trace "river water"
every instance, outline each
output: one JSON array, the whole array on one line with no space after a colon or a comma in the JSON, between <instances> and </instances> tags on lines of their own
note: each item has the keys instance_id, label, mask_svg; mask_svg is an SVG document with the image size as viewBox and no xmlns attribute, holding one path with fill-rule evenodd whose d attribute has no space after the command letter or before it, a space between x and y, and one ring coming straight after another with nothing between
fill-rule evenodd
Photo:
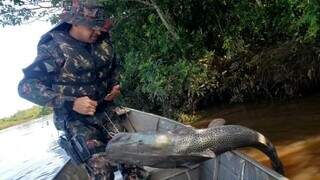
<instances>
[{"instance_id":1,"label":"river water","mask_svg":"<svg viewBox=\"0 0 320 180\"><path fill-rule=\"evenodd\" d=\"M206 127L209 122L215 118L224 118L228 124L237 124L247 126L260 132L270 139L276 146L279 155L285 167L286 176L294 180L320 180L320 94L288 102L261 104L240 105L216 108L206 110L206 112L211 112L203 120L195 124L196 127ZM270 165L268 159L261 153L256 150L250 149L244 149L243 152L266 165Z\"/></svg>"},{"instance_id":2,"label":"river water","mask_svg":"<svg viewBox=\"0 0 320 180\"><path fill-rule=\"evenodd\" d=\"M197 127L206 127L209 122L214 118L224 118L228 124L240 124L254 129L260 132L270 139L276 145L280 158L284 164L287 177L294 180L320 180L320 95L314 95L314 96L289 102L266 104L257 104L230 106L221 108L213 108L206 111L210 113L201 121L194 125ZM47 117L0 131L0 179L10 180L11 179L52 179L60 168L68 159L65 153L57 144L58 134L52 122L52 115ZM268 159L261 153L255 150L249 149L244 149L243 152L266 165L269 164Z\"/></svg>"},{"instance_id":3,"label":"river water","mask_svg":"<svg viewBox=\"0 0 320 180\"><path fill-rule=\"evenodd\" d=\"M15 179L45 180L52 179L57 172L68 159L68 158L62 149L58 146L57 142L58 134L52 122L52 116L48 116L23 124L5 129L0 131L0 180L7 180Z\"/></svg>"}]
</instances>

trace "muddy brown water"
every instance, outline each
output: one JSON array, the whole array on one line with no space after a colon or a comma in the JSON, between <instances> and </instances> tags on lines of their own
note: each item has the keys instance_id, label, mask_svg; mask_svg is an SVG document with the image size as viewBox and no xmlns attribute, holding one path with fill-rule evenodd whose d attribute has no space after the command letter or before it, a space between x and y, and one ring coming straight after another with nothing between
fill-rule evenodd
<instances>
[{"instance_id":1,"label":"muddy brown water","mask_svg":"<svg viewBox=\"0 0 320 180\"><path fill-rule=\"evenodd\" d=\"M268 104L261 104L239 105L220 108L213 108L205 111L210 113L202 120L193 125L199 128L206 127L211 120L215 118L224 118L227 122L227 124L236 124L243 125L256 130L260 132L270 139L276 146L276 148L285 168L285 172L287 177L294 180L320 180L320 94L288 102ZM256 150L249 148L240 150L267 166L269 166L269 161L264 155Z\"/></svg>"}]
</instances>

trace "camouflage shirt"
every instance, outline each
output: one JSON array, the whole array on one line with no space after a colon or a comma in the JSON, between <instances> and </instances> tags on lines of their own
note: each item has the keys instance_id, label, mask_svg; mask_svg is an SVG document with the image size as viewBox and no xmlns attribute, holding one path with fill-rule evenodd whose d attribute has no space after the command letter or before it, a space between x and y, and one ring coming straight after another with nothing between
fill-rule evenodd
<instances>
[{"instance_id":1,"label":"camouflage shirt","mask_svg":"<svg viewBox=\"0 0 320 180\"><path fill-rule=\"evenodd\" d=\"M111 87L118 83L118 77L120 66L120 62L116 57L107 34L104 35L94 43L90 44L79 41L71 37L68 32L70 25L66 23L62 23L41 37L38 46L38 53L34 62L29 66L23 70L25 76L20 82L18 87L19 95L28 100L39 105L53 107L55 113L58 117L71 110L69 107L77 97L87 96L95 100L102 100L111 88Z\"/></svg>"}]
</instances>

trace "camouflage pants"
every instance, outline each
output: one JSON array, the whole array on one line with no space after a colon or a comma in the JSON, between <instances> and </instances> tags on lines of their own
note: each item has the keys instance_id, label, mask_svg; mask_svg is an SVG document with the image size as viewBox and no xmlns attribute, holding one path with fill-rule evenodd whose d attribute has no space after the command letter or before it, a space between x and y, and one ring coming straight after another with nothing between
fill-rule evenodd
<instances>
[{"instance_id":1,"label":"camouflage pants","mask_svg":"<svg viewBox=\"0 0 320 180\"><path fill-rule=\"evenodd\" d=\"M70 137L79 136L84 137L85 147L89 150L91 157L84 162L84 165L91 179L103 180L106 179L114 179L114 175L113 172L117 169L119 169L126 180L133 180L144 179L148 176L146 172L143 168L132 165L125 164L117 165L119 164L114 164L108 160L108 157L101 152L105 152L106 145L115 133L124 131L124 128L121 124L121 119L113 110L114 107L108 107L100 107L99 108L94 116L90 116L74 115L72 120L67 122L67 132Z\"/></svg>"},{"instance_id":2,"label":"camouflage pants","mask_svg":"<svg viewBox=\"0 0 320 180\"><path fill-rule=\"evenodd\" d=\"M85 140L85 145L89 151L91 156L85 163L86 168L89 176L93 179L113 179L113 174L116 164L109 162L107 157L100 152L104 152L109 139L111 138L112 134L123 130L119 123L117 118L115 118L116 114L108 110L97 112L95 116L88 116L83 120L78 119L83 117L79 116L78 118L76 115L74 120L67 123L68 134L72 137L81 135Z\"/></svg>"}]
</instances>

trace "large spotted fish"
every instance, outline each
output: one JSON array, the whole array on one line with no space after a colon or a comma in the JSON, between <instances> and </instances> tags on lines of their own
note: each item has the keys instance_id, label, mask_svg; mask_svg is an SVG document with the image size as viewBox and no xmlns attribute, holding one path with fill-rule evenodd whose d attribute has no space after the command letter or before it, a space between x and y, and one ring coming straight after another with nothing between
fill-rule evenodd
<instances>
[{"instance_id":1,"label":"large spotted fish","mask_svg":"<svg viewBox=\"0 0 320 180\"><path fill-rule=\"evenodd\" d=\"M110 160L119 163L129 163L144 166L167 168L185 166L200 162L210 158L212 158L221 153L242 147L255 147L262 151L271 159L272 167L279 173L283 174L283 166L277 155L277 153L273 145L261 134L251 129L237 125L224 125L220 126L214 126L206 129L180 128L174 131L165 133L148 132L130 133L120 133L114 136L108 144L106 151Z\"/></svg>"}]
</instances>

